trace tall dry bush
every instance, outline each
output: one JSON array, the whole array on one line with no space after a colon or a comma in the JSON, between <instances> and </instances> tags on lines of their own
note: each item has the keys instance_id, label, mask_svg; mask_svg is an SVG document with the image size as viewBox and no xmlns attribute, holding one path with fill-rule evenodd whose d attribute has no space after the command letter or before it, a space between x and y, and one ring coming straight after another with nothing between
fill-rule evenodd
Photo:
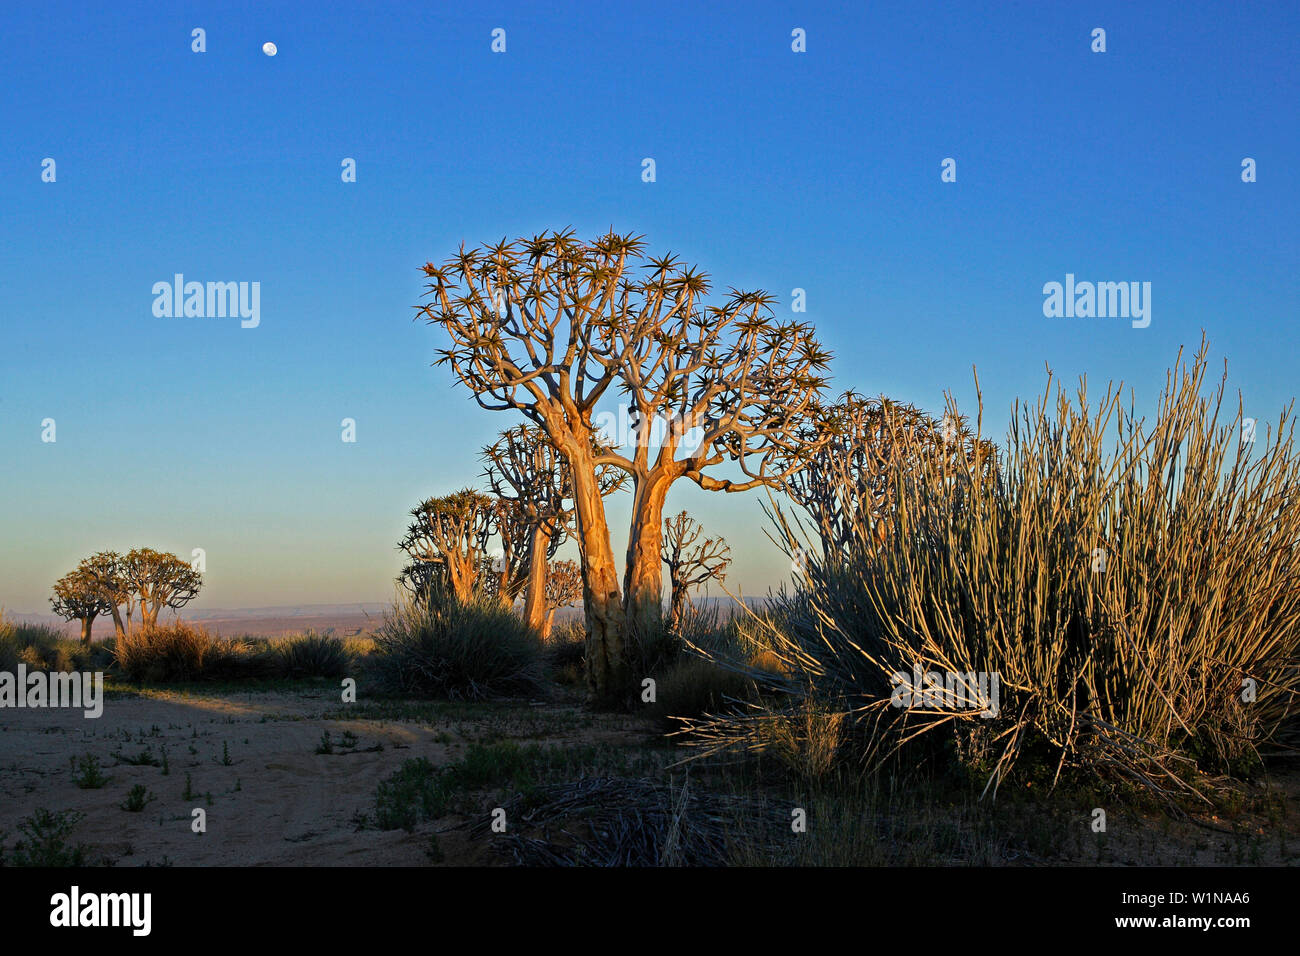
<instances>
[{"instance_id":1,"label":"tall dry bush","mask_svg":"<svg viewBox=\"0 0 1300 956\"><path fill-rule=\"evenodd\" d=\"M1017 405L997 469L978 468L956 456L898 455L888 467L895 505L882 540L865 529L842 559L811 560L797 592L784 598L779 620L758 621L755 636L788 674L784 691L807 705L841 710L849 720L863 755L873 759L919 744L940 728L953 733L959 760L987 771L993 789L1029 750L1062 767L1107 771L1167 793L1190 793L1195 771L1234 772L1254 761L1295 711L1300 681L1300 583L1293 555L1300 544L1299 471L1290 406L1246 442L1242 408L1224 410L1224 385L1205 397L1205 345L1188 368L1180 353L1150 424L1123 403L1114 385L1093 402L1082 382L1073 398L1050 383L1034 406ZM913 671L998 674L1001 710L992 720L966 708L895 707L890 696ZM701 721L693 729L706 750L739 745L761 747L762 714ZM792 523L778 508L777 520L793 541Z\"/></svg>"},{"instance_id":2,"label":"tall dry bush","mask_svg":"<svg viewBox=\"0 0 1300 956\"><path fill-rule=\"evenodd\" d=\"M147 626L134 629L117 637L114 650L116 664L124 676L133 681L144 682L179 682L241 678L261 675L261 668L244 641L222 639L213 635L204 628L177 621L169 624Z\"/></svg>"}]
</instances>

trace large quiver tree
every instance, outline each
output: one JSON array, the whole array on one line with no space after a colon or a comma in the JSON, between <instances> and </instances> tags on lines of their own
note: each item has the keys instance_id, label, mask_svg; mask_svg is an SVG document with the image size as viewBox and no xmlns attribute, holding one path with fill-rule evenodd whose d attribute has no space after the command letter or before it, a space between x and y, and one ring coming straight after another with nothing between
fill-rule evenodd
<instances>
[{"instance_id":1,"label":"large quiver tree","mask_svg":"<svg viewBox=\"0 0 1300 956\"><path fill-rule=\"evenodd\" d=\"M639 237L611 233L584 244L566 230L460 252L442 265L425 264L430 302L418 308L423 317L442 328L452 341L439 357L487 410L518 410L541 429L569 463L584 582L589 690L598 704L621 704L630 688L625 645L628 615L640 626L657 623L662 612L661 520L666 493L675 480L686 476L707 490L738 491L778 483L797 468L822 438L817 405L829 357L804 324L774 322L767 293L731 291L719 305L706 306L707 278L670 256L638 262L645 246ZM626 576L626 608L620 588L598 476L600 466L616 466L632 477L634 494ZM640 423L668 422L656 455L647 446L653 427L642 427L634 451L595 451L594 409L604 397L621 394ZM727 477L705 472L728 460L733 467ZM699 440L683 447L688 434Z\"/></svg>"},{"instance_id":2,"label":"large quiver tree","mask_svg":"<svg viewBox=\"0 0 1300 956\"><path fill-rule=\"evenodd\" d=\"M176 555L147 548L137 548L129 552L122 561L122 574L130 591L138 598L141 612L142 625L146 627L156 626L159 614L164 609L178 610L196 597L202 584L201 574L188 563Z\"/></svg>"}]
</instances>

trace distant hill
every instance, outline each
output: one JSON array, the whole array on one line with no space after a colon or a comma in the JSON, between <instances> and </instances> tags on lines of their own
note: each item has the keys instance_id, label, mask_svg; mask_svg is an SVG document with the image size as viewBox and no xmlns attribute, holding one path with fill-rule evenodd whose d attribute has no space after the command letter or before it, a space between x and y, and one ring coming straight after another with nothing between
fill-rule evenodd
<instances>
[{"instance_id":1,"label":"distant hill","mask_svg":"<svg viewBox=\"0 0 1300 956\"><path fill-rule=\"evenodd\" d=\"M188 610L179 616L184 620L199 624L222 636L275 636L313 630L320 632L332 631L343 637L375 629L381 622L388 603L363 602L350 604L327 604L293 605L252 608L211 608ZM65 622L51 613L28 613L6 612L6 616L16 621L55 627L72 636L79 635L79 623ZM731 598L696 597L697 608L716 608L723 617L731 616L738 609ZM93 636L98 639L113 634L112 616L100 616L94 621ZM581 607L562 609L557 613L557 622L579 615ZM756 609L765 603L765 599L746 599L746 603Z\"/></svg>"},{"instance_id":2,"label":"distant hill","mask_svg":"<svg viewBox=\"0 0 1300 956\"><path fill-rule=\"evenodd\" d=\"M373 629L379 624L388 605L383 603L355 603L265 607L259 608L206 608L183 612L181 619L203 625L218 634L228 636L241 635L272 636L309 630L323 631L332 630L341 635L354 634ZM9 617L17 621L57 627L70 634L80 634L77 622L65 622L50 613L7 613ZM114 631L111 616L102 615L94 621L93 636L99 638L111 635ZM164 615L163 620L171 619Z\"/></svg>"}]
</instances>

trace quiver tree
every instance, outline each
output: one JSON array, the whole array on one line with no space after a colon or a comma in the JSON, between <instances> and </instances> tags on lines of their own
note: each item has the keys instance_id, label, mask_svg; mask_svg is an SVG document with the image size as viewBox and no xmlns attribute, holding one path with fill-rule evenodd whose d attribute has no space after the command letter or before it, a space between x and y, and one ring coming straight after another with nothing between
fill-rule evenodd
<instances>
[{"instance_id":1,"label":"quiver tree","mask_svg":"<svg viewBox=\"0 0 1300 956\"><path fill-rule=\"evenodd\" d=\"M427 603L432 600L436 600L436 596L444 593L448 586L446 570L442 564L411 560L406 565L396 580L418 603Z\"/></svg>"},{"instance_id":2,"label":"quiver tree","mask_svg":"<svg viewBox=\"0 0 1300 956\"><path fill-rule=\"evenodd\" d=\"M159 613L164 608L178 610L196 597L201 586L201 575L190 564L173 554L143 548L130 551L122 561L122 574L129 589L139 600L142 625L148 627L156 626Z\"/></svg>"},{"instance_id":3,"label":"quiver tree","mask_svg":"<svg viewBox=\"0 0 1300 956\"><path fill-rule=\"evenodd\" d=\"M494 506L493 530L501 544L501 556L491 558L488 572L492 579L491 591L506 607L512 607L528 583L535 526L526 508L518 501L497 496ZM543 554L543 564L547 555Z\"/></svg>"},{"instance_id":4,"label":"quiver tree","mask_svg":"<svg viewBox=\"0 0 1300 956\"><path fill-rule=\"evenodd\" d=\"M464 247L443 265L425 264L430 302L418 308L421 315L444 330L452 342L439 357L487 410L517 410L542 430L571 466L577 532L583 566L589 688L599 704L620 704L629 688L625 643L628 614L639 625L662 614L661 522L664 499L672 483L685 476L706 490L735 492L782 482L822 440L818 403L829 358L805 324L774 322L767 293L731 291L718 305L704 305L709 286L705 275L669 256L641 261L643 240L611 233L584 244L566 230L470 250ZM632 477L634 494L626 575L626 608L620 589L597 471L600 466L615 466ZM594 451L596 405L608 394L621 394L641 427L633 452ZM651 457L648 440L656 420L668 423L657 453ZM731 478L705 473L725 461L731 462ZM686 448L684 438L697 425L699 438Z\"/></svg>"},{"instance_id":5,"label":"quiver tree","mask_svg":"<svg viewBox=\"0 0 1300 956\"><path fill-rule=\"evenodd\" d=\"M85 575L88 585L93 587L104 600L113 619L116 637L122 637L129 628L137 597L129 584L126 574L126 559L117 552L106 551L94 554L80 563L78 572ZM125 624L122 612L125 608Z\"/></svg>"},{"instance_id":6,"label":"quiver tree","mask_svg":"<svg viewBox=\"0 0 1300 956\"><path fill-rule=\"evenodd\" d=\"M54 612L66 620L78 620L81 624L81 640L83 644L90 644L93 621L98 615L112 612L116 608L106 596L95 576L86 569L84 561L81 567L65 575L54 584L51 604Z\"/></svg>"},{"instance_id":7,"label":"quiver tree","mask_svg":"<svg viewBox=\"0 0 1300 956\"><path fill-rule=\"evenodd\" d=\"M503 512L511 514L524 531L520 541L525 550L524 559L513 563L522 569L525 588L524 619L529 626L544 636L549 631L548 616L548 564L572 530L573 508L573 482L567 461L539 426L519 425L503 431L494 444L483 449L482 457L486 464L484 475L494 493L503 502ZM600 493L606 496L623 485L626 476L620 471L603 465L596 470ZM592 452L599 454L605 449L595 444Z\"/></svg>"},{"instance_id":8,"label":"quiver tree","mask_svg":"<svg viewBox=\"0 0 1300 956\"><path fill-rule=\"evenodd\" d=\"M711 580L724 581L726 569L731 562L730 549L724 539L704 537L700 525L684 511L665 520L662 551L662 560L668 566L671 590L670 625L675 634L679 631L691 590L699 587Z\"/></svg>"},{"instance_id":9,"label":"quiver tree","mask_svg":"<svg viewBox=\"0 0 1300 956\"><path fill-rule=\"evenodd\" d=\"M546 611L540 631L543 640L548 640L551 633L555 612L558 608L573 606L579 601L582 595L582 576L579 564L571 560L554 561L548 565L545 586L545 605Z\"/></svg>"},{"instance_id":10,"label":"quiver tree","mask_svg":"<svg viewBox=\"0 0 1300 956\"><path fill-rule=\"evenodd\" d=\"M412 564L439 565L455 600L468 603L473 598L495 522L496 503L494 499L473 489L467 488L442 497L430 497L410 511L413 520L397 546L409 556ZM411 572L410 566L403 574L416 590L433 579L432 573Z\"/></svg>"},{"instance_id":11,"label":"quiver tree","mask_svg":"<svg viewBox=\"0 0 1300 956\"><path fill-rule=\"evenodd\" d=\"M547 564L567 536L571 513L566 503L572 492L566 461L541 429L535 426L521 425L503 431L493 444L483 449L482 457L486 464L484 475L495 495L512 506L527 529L524 621L540 634L545 627L546 605L545 598Z\"/></svg>"},{"instance_id":12,"label":"quiver tree","mask_svg":"<svg viewBox=\"0 0 1300 956\"><path fill-rule=\"evenodd\" d=\"M833 423L833 436L809 461L807 466L791 475L785 483L786 494L807 513L820 540L825 560L840 558L855 548L875 549L885 540L893 523L902 480L961 481L974 474L997 477L997 450L994 444L971 433L967 419L951 409L938 419L912 406L883 397L867 398L849 391L826 412Z\"/></svg>"}]
</instances>

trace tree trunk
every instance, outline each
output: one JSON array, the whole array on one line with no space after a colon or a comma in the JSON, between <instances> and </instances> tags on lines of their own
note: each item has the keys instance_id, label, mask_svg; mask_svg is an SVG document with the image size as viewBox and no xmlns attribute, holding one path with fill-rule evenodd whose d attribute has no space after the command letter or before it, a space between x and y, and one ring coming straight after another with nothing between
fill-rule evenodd
<instances>
[{"instance_id":1,"label":"tree trunk","mask_svg":"<svg viewBox=\"0 0 1300 956\"><path fill-rule=\"evenodd\" d=\"M506 610L513 609L514 598L510 593L509 586L513 577L513 565L504 552L501 558L501 567L499 571L492 571L496 576L496 596Z\"/></svg>"},{"instance_id":2,"label":"tree trunk","mask_svg":"<svg viewBox=\"0 0 1300 956\"><path fill-rule=\"evenodd\" d=\"M524 609L524 619L526 624L545 639L550 634L545 626L546 612L547 554L552 537L549 528L539 524L533 531L530 549L530 561Z\"/></svg>"},{"instance_id":3,"label":"tree trunk","mask_svg":"<svg viewBox=\"0 0 1300 956\"><path fill-rule=\"evenodd\" d=\"M465 604L472 602L474 595L474 590L476 571L469 562L447 554L446 564L455 599L460 603Z\"/></svg>"},{"instance_id":4,"label":"tree trunk","mask_svg":"<svg viewBox=\"0 0 1300 956\"><path fill-rule=\"evenodd\" d=\"M604 707L619 707L630 690L625 648L626 621L603 501L590 449L580 441L571 441L565 451L570 463L574 485L574 497L583 573L583 599L586 622L588 685L594 704Z\"/></svg>"},{"instance_id":5,"label":"tree trunk","mask_svg":"<svg viewBox=\"0 0 1300 956\"><path fill-rule=\"evenodd\" d=\"M125 629L120 611L115 602L111 612L114 623L115 633L116 637L120 638L125 635Z\"/></svg>"},{"instance_id":6,"label":"tree trunk","mask_svg":"<svg viewBox=\"0 0 1300 956\"><path fill-rule=\"evenodd\" d=\"M541 629L542 640L545 642L550 640L556 609L552 608L546 611L543 621Z\"/></svg>"},{"instance_id":7,"label":"tree trunk","mask_svg":"<svg viewBox=\"0 0 1300 956\"><path fill-rule=\"evenodd\" d=\"M629 537L625 583L625 600L629 627L648 635L654 634L663 624L663 562L662 558L663 508L671 481L650 479L638 482L634 494L633 511Z\"/></svg>"},{"instance_id":8,"label":"tree trunk","mask_svg":"<svg viewBox=\"0 0 1300 956\"><path fill-rule=\"evenodd\" d=\"M680 629L684 613L687 596L687 588L679 581L674 579L671 583L672 590L669 621L671 630L675 635L680 633Z\"/></svg>"},{"instance_id":9,"label":"tree trunk","mask_svg":"<svg viewBox=\"0 0 1300 956\"><path fill-rule=\"evenodd\" d=\"M91 642L91 631L95 614L91 614L81 620L81 643L88 646Z\"/></svg>"}]
</instances>

